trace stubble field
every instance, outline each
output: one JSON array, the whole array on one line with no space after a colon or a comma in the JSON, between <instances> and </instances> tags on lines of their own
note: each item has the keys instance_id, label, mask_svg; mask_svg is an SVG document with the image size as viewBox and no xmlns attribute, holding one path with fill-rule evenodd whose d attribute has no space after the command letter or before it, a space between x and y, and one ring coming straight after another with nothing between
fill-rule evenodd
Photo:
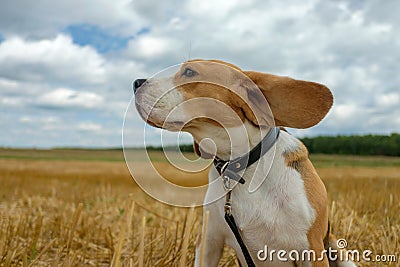
<instances>
[{"instance_id":1,"label":"stubble field","mask_svg":"<svg viewBox=\"0 0 400 267\"><path fill-rule=\"evenodd\" d=\"M200 231L202 216L200 207L193 210L165 205L147 196L134 182L125 164L121 150L22 150L0 149L0 266L193 266L196 239ZM332 232L348 241L348 249L371 250L376 255L400 255L400 158L312 155L312 160L328 189ZM196 175L178 171L167 163L160 152L150 152L157 169L170 180L178 184L188 186L206 184L206 170ZM226 247L220 266L238 266L234 253ZM396 262L358 262L357 266L400 266L398 257ZM138 157L134 165L140 168L142 159Z\"/></svg>"}]
</instances>

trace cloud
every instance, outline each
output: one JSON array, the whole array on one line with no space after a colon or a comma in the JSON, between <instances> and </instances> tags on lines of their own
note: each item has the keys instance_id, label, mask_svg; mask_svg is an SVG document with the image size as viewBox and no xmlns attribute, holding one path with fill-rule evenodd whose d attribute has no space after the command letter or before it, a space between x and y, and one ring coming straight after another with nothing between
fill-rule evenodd
<instances>
[{"instance_id":1,"label":"cloud","mask_svg":"<svg viewBox=\"0 0 400 267\"><path fill-rule=\"evenodd\" d=\"M107 1L109 0L87 0L83 2L68 1L64 0L60 1L39 0L37 1L14 0L0 3L0 32L6 37L18 35L19 36L37 39L50 38L59 33L61 29L65 29L67 26L77 24L88 24L97 25L101 28L109 32L119 33L124 35L129 36L143 28L142 23L135 11L135 2L123 0Z\"/></svg>"},{"instance_id":2,"label":"cloud","mask_svg":"<svg viewBox=\"0 0 400 267\"><path fill-rule=\"evenodd\" d=\"M165 68L191 58L216 58L231 62L242 68L283 75L324 83L334 92L335 103L327 118L315 128L304 130L290 130L299 136L325 134L388 133L400 130L398 115L400 111L400 66L400 18L400 3L393 1L334 1L308 0L299 2L294 0L282 1L242 0L208 2L190 1L125 1L88 0L79 4L66 0L54 1L40 0L35 2L17 0L0 3L0 126L11 131L0 135L1 145L51 146L74 145L92 145L119 146L122 119L127 105L132 96L132 81L137 78L149 77ZM142 145L142 141L136 141L144 124L133 110L132 115L132 143ZM148 131L150 143L161 142L160 135L153 131ZM57 118L46 122L40 119Z\"/></svg>"},{"instance_id":3,"label":"cloud","mask_svg":"<svg viewBox=\"0 0 400 267\"><path fill-rule=\"evenodd\" d=\"M155 37L147 36L143 36L145 37L141 38L137 41L131 43L130 50L132 50L133 51L135 56L141 58L145 58L158 57L162 56L171 51L175 49L174 44L173 46L173 41L166 38Z\"/></svg>"},{"instance_id":4,"label":"cloud","mask_svg":"<svg viewBox=\"0 0 400 267\"><path fill-rule=\"evenodd\" d=\"M78 126L79 130L86 131L98 131L102 130L102 126L99 124L91 122L83 122L85 123L80 123Z\"/></svg>"},{"instance_id":5,"label":"cloud","mask_svg":"<svg viewBox=\"0 0 400 267\"><path fill-rule=\"evenodd\" d=\"M92 108L97 107L101 105L103 101L103 97L91 92L79 92L64 88L60 88L45 94L39 97L37 102L40 106L57 108L70 107Z\"/></svg>"},{"instance_id":6,"label":"cloud","mask_svg":"<svg viewBox=\"0 0 400 267\"><path fill-rule=\"evenodd\" d=\"M104 77L105 73L104 64L104 59L91 47L87 46L81 47L73 44L71 37L59 33L55 38L34 41L23 39L19 37L14 37L6 40L0 44L0 64L2 67L0 70L0 76L10 80L36 82L51 82L57 84L71 84L75 85L98 84L104 83Z\"/></svg>"},{"instance_id":7,"label":"cloud","mask_svg":"<svg viewBox=\"0 0 400 267\"><path fill-rule=\"evenodd\" d=\"M376 104L380 106L390 107L389 108L395 107L400 105L400 92L391 92L389 93L383 94L378 96L376 100L377 103Z\"/></svg>"}]
</instances>

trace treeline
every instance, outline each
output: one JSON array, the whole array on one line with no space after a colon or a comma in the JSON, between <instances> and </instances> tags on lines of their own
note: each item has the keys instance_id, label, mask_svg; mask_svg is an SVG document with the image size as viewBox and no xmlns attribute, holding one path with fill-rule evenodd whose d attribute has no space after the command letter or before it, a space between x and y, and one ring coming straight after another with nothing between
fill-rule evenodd
<instances>
[{"instance_id":1,"label":"treeline","mask_svg":"<svg viewBox=\"0 0 400 267\"><path fill-rule=\"evenodd\" d=\"M359 135L351 136L321 136L309 138L302 138L300 139L307 147L310 153L325 154L357 155L375 155L396 156L400 156L400 134L394 133L390 135L369 135L357 136ZM193 144L185 144L180 146L180 150L183 152L193 152ZM162 147L148 147L149 150L162 150ZM165 147L164 150L177 150L177 147Z\"/></svg>"},{"instance_id":2,"label":"treeline","mask_svg":"<svg viewBox=\"0 0 400 267\"><path fill-rule=\"evenodd\" d=\"M394 133L388 136L386 135L374 135L352 136L322 136L310 138L303 138L301 139L308 149L310 153L332 154L355 155L375 155L396 156L400 156L400 134Z\"/></svg>"}]
</instances>

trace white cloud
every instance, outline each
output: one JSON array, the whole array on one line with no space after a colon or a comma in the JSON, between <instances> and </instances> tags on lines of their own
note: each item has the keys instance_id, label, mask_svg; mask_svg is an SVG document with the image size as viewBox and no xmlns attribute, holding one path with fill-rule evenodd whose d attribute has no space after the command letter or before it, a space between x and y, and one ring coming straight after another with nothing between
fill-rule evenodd
<instances>
[{"instance_id":1,"label":"white cloud","mask_svg":"<svg viewBox=\"0 0 400 267\"><path fill-rule=\"evenodd\" d=\"M191 1L87 0L78 5L73 1L33 1L16 0L0 3L0 34L6 38L0 44L0 111L2 115L0 126L5 129L13 129L14 134L0 135L1 145L17 144L49 146L66 144L105 145L120 146L120 133L123 114L132 95L132 83L135 79L148 77L166 67L177 64L189 58L216 58L231 62L244 69L251 69L316 81L328 85L335 95L335 104L328 117L319 125L311 129L294 131L298 135L353 133L387 133L399 130L400 99L399 95L400 27L400 3L393 1L368 0L364 1L334 1L308 0L300 2L294 0L282 1L243 0L207 2ZM132 37L124 50L101 54L92 46L78 46L64 30L68 26L84 23L94 25L114 36ZM143 123L134 112L132 128L142 129ZM155 145L160 136L149 130L149 139ZM39 127L30 127L36 123L44 125L47 131ZM150 31L137 35L145 26ZM136 140L137 133L132 129L132 140ZM25 138L27 132L36 138ZM44 121L52 117L57 119L53 121Z\"/></svg>"},{"instance_id":2,"label":"white cloud","mask_svg":"<svg viewBox=\"0 0 400 267\"><path fill-rule=\"evenodd\" d=\"M19 118L19 121L23 123L27 123L29 124L33 123L48 124L52 124L59 123L61 118L54 116L37 117L25 115Z\"/></svg>"},{"instance_id":3,"label":"white cloud","mask_svg":"<svg viewBox=\"0 0 400 267\"><path fill-rule=\"evenodd\" d=\"M25 37L36 38L48 38L57 34L66 27L73 24L82 24L86 23L98 25L108 31L129 36L133 35L144 26L145 26L135 11L137 3L142 1L118 0L113 1L103 0L67 1L65 0L59 1L39 0L35 1L17 0L0 2L0 32L7 37L16 35Z\"/></svg>"},{"instance_id":4,"label":"white cloud","mask_svg":"<svg viewBox=\"0 0 400 267\"><path fill-rule=\"evenodd\" d=\"M144 57L142 58L151 57L157 57L161 56L166 53L169 49L173 50L174 48L170 41L167 41L169 40L165 38L155 37L145 36L141 38L136 42L132 43L132 44L129 48L132 50L137 57Z\"/></svg>"},{"instance_id":5,"label":"white cloud","mask_svg":"<svg viewBox=\"0 0 400 267\"><path fill-rule=\"evenodd\" d=\"M91 122L83 122L85 123L81 123L78 125L78 129L80 130L87 131L98 131L102 130L102 126L99 124Z\"/></svg>"},{"instance_id":6,"label":"white cloud","mask_svg":"<svg viewBox=\"0 0 400 267\"><path fill-rule=\"evenodd\" d=\"M73 107L92 108L99 107L103 101L103 97L91 92L79 92L72 90L64 88L60 88L45 94L39 97L37 103L40 105L59 108L66 107Z\"/></svg>"},{"instance_id":7,"label":"white cloud","mask_svg":"<svg viewBox=\"0 0 400 267\"><path fill-rule=\"evenodd\" d=\"M23 116L19 118L19 122L24 123L28 123L28 124L33 122L33 119L31 117L27 116Z\"/></svg>"},{"instance_id":8,"label":"white cloud","mask_svg":"<svg viewBox=\"0 0 400 267\"><path fill-rule=\"evenodd\" d=\"M400 92L390 92L392 93L383 94L378 96L377 99L377 104L380 105L389 107L398 106L400 105Z\"/></svg>"},{"instance_id":9,"label":"white cloud","mask_svg":"<svg viewBox=\"0 0 400 267\"><path fill-rule=\"evenodd\" d=\"M48 132L52 134L60 131L60 132L64 131L72 126L67 124L62 121L60 117L48 114L40 116L34 114L31 115L22 115L17 119L20 124L21 125L16 129L20 131L22 129L18 129L20 126L28 135L39 135L43 132ZM16 131L13 128L12 131ZM45 137L47 136L42 136Z\"/></svg>"},{"instance_id":10,"label":"white cloud","mask_svg":"<svg viewBox=\"0 0 400 267\"><path fill-rule=\"evenodd\" d=\"M13 89L17 87L18 85L19 84L15 81L2 78L0 78L0 88L8 88Z\"/></svg>"},{"instance_id":11,"label":"white cloud","mask_svg":"<svg viewBox=\"0 0 400 267\"><path fill-rule=\"evenodd\" d=\"M21 105L22 101L20 99L11 97L2 97L0 100L0 102L2 105L11 107L13 106L17 106Z\"/></svg>"},{"instance_id":12,"label":"white cloud","mask_svg":"<svg viewBox=\"0 0 400 267\"><path fill-rule=\"evenodd\" d=\"M71 37L59 33L55 38L34 41L23 39L19 37L13 37L4 41L0 45L0 76L4 77L10 80L38 82L46 82L74 84L82 85L87 84L99 84L104 83L104 79L105 71L104 67L105 61L94 49L88 46L82 47L73 44ZM4 86L11 86L9 84Z\"/></svg>"}]
</instances>

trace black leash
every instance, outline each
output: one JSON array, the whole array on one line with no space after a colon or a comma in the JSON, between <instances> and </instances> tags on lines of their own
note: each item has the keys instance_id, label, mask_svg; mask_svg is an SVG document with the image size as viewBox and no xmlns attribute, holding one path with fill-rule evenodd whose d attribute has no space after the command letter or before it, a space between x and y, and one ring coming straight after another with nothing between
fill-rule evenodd
<instances>
[{"instance_id":1,"label":"black leash","mask_svg":"<svg viewBox=\"0 0 400 267\"><path fill-rule=\"evenodd\" d=\"M256 267L247 248L241 236L233 216L231 208L231 193L233 188L231 185L231 179L244 185L245 180L237 173L245 169L257 161L274 145L278 138L280 131L279 127L275 127L270 130L259 144L246 154L245 155L229 161L222 160L216 157L214 159L214 165L223 180L225 191L226 189L226 198L224 207L225 215L225 219L236 239L241 249L247 264L250 267Z\"/></svg>"},{"instance_id":2,"label":"black leash","mask_svg":"<svg viewBox=\"0 0 400 267\"><path fill-rule=\"evenodd\" d=\"M235 237L241 249L244 256L246 262L249 267L255 267L255 265L247 248L241 236L233 216L231 212L230 199L231 190L227 192L227 201L225 204L225 220L229 226ZM228 206L228 202L229 204L229 209ZM230 210L228 212L227 208L228 209Z\"/></svg>"}]
</instances>

